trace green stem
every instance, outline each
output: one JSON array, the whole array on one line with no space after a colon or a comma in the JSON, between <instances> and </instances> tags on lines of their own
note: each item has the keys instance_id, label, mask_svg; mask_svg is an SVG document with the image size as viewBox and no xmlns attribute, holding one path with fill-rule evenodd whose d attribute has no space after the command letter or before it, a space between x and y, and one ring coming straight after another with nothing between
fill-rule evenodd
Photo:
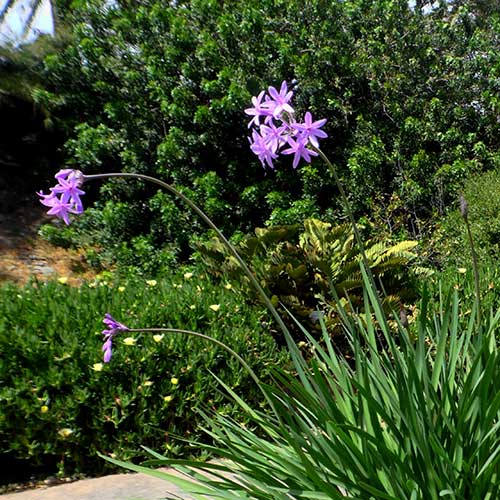
<instances>
[{"instance_id":1,"label":"green stem","mask_svg":"<svg viewBox=\"0 0 500 500\"><path fill-rule=\"evenodd\" d=\"M349 200L334 166L325 154L320 149L310 145L310 148L317 152L326 164L333 176L341 197L352 227L354 235L362 257L363 264L377 300L378 304L382 311L382 305L378 293L376 293L377 289L374 277L373 277L366 254L364 244L352 211L350 205Z\"/></svg>"},{"instance_id":2,"label":"green stem","mask_svg":"<svg viewBox=\"0 0 500 500\"><path fill-rule=\"evenodd\" d=\"M475 249L474 242L469 221L468 220L467 215L464 218L467 230L468 238L472 256L475 287L475 295L477 311L477 325L480 329L481 321L481 308L480 287L479 268L477 256Z\"/></svg>"},{"instance_id":3,"label":"green stem","mask_svg":"<svg viewBox=\"0 0 500 500\"><path fill-rule=\"evenodd\" d=\"M279 419L279 416L273 403L266 391L262 386L260 380L252 369L241 356L221 341L204 334L194 331L182 329L154 327L156 328L142 328L138 329L130 328L126 331L135 332L155 332L178 333L201 338L217 345L224 349L239 361L239 362L246 370L255 382L261 391L277 418Z\"/></svg>"},{"instance_id":4,"label":"green stem","mask_svg":"<svg viewBox=\"0 0 500 500\"><path fill-rule=\"evenodd\" d=\"M283 332L289 348L296 356L299 352L289 331L278 312L252 272L240 256L235 248L212 221L198 206L182 193L169 184L153 177L141 174L133 173L120 173L108 173L88 175L83 175L83 181L95 179L114 177L135 178L151 182L156 184L170 192L179 198L191 208L209 227L215 231L218 237L237 261L239 265L249 279L253 286L260 296L264 303Z\"/></svg>"}]
</instances>

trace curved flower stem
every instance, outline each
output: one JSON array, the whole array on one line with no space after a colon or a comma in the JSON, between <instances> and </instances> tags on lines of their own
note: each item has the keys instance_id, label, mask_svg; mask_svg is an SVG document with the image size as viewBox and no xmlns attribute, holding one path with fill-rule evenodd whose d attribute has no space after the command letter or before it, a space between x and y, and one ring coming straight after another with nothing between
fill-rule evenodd
<instances>
[{"instance_id":1,"label":"curved flower stem","mask_svg":"<svg viewBox=\"0 0 500 500\"><path fill-rule=\"evenodd\" d=\"M288 329L271 301L247 265L240 256L235 248L206 214L200 208L181 192L169 184L153 177L141 174L133 173L123 173L108 173L88 175L83 175L83 181L95 179L114 177L124 177L140 179L154 183L160 186L175 195L188 205L196 214L200 216L207 225L216 232L217 236L230 252L249 279L253 286L260 296L264 303L283 332L289 348L295 353L299 351L295 345Z\"/></svg>"},{"instance_id":2,"label":"curved flower stem","mask_svg":"<svg viewBox=\"0 0 500 500\"><path fill-rule=\"evenodd\" d=\"M261 384L260 380L252 369L238 353L222 342L214 338L204 334L194 331L182 329L168 328L155 327L153 328L130 328L126 331L133 332L156 332L177 333L197 337L213 343L223 348L235 358L236 358L249 374L258 386L275 415L280 421L280 418L274 405L267 392Z\"/></svg>"}]
</instances>

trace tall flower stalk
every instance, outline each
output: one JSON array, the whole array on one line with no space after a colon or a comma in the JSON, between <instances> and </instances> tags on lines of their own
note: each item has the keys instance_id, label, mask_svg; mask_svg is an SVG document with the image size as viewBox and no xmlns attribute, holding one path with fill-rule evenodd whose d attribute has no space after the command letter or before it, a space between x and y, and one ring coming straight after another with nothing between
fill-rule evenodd
<instances>
[{"instance_id":1,"label":"tall flower stalk","mask_svg":"<svg viewBox=\"0 0 500 500\"><path fill-rule=\"evenodd\" d=\"M364 247L347 195L333 165L319 147L319 140L329 137L322 128L326 122L326 118L314 121L311 112L305 112L304 121L300 122L295 119L295 111L291 104L293 92L289 90L286 81L283 81L279 90L269 86L267 94L264 90L257 96L252 98L253 107L245 109L245 113L253 117L248 124L253 136L249 139L251 149L258 157L264 167L274 168L273 161L280 153L284 155L293 155L293 167L296 168L301 160L310 162L312 157L320 156L332 173L350 220L356 240L361 252L364 267L372 286L376 288ZM55 215L63 219L69 225L69 213L78 214L84 212L80 196L85 193L80 188L85 181L115 177L139 179L156 184L165 189L184 202L190 208L214 231L247 276L280 328L283 332L292 356L300 356L300 352L294 342L288 328L253 273L230 242L208 216L190 199L172 185L154 177L142 174L121 172L86 175L77 170L63 169L54 176L58 181L57 185L51 188L49 194L39 193L41 203L50 207L49 214Z\"/></svg>"},{"instance_id":2,"label":"tall flower stalk","mask_svg":"<svg viewBox=\"0 0 500 500\"><path fill-rule=\"evenodd\" d=\"M60 171L55 177L59 183L50 189L50 194L46 195L42 192L37 193L41 198L41 203L52 208L47 213L63 219L65 223L69 224L69 213L83 213L81 201L78 197L79 207L76 206L76 201L71 198L70 188L61 182L62 175L69 175L71 179L77 179L77 187L81 186L85 182L93 180L116 177L125 178L132 178L149 182L156 184L174 195L188 205L209 227L215 231L218 237L238 263L247 276L283 332L288 341L293 342L288 329L274 306L254 275L235 248L208 216L191 200L180 191L171 185L157 178L142 174L121 172L86 175L77 170L64 170ZM56 193L62 193L61 197L57 198ZM80 194L85 193L80 190Z\"/></svg>"},{"instance_id":3,"label":"tall flower stalk","mask_svg":"<svg viewBox=\"0 0 500 500\"><path fill-rule=\"evenodd\" d=\"M305 113L303 123L295 120L295 109L290 105L294 93L288 90L287 81L283 81L279 92L275 87L269 87L267 95L264 90L256 97L252 98L253 107L245 110L252 118L248 125L252 129L252 135L249 139L252 151L257 155L264 168L269 167L274 170L274 165L272 161L278 158L278 153L289 155L294 154L293 167L296 168L301 160L310 163L312 158L319 156L323 160L333 177L340 194L344 208L349 218L368 278L372 287L377 288L366 254L364 245L346 192L334 166L328 158L319 147L319 139L328 138L327 134L322 128L326 123L326 118L314 121L309 111ZM377 296L380 305L380 300Z\"/></svg>"},{"instance_id":4,"label":"tall flower stalk","mask_svg":"<svg viewBox=\"0 0 500 500\"><path fill-rule=\"evenodd\" d=\"M480 284L479 267L477 255L475 248L474 241L470 224L468 217L468 204L464 196L460 195L460 211L465 223L467 232L468 240L471 252L472 258L475 289L475 299L477 312L476 313L477 326L480 328L481 322L481 299Z\"/></svg>"}]
</instances>

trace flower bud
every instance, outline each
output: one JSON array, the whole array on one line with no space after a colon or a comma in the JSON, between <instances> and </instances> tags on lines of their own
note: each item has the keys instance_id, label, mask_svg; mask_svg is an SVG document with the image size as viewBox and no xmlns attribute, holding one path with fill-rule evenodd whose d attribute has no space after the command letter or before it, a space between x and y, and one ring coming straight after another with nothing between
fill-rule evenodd
<instances>
[{"instance_id":1,"label":"flower bud","mask_svg":"<svg viewBox=\"0 0 500 500\"><path fill-rule=\"evenodd\" d=\"M461 214L464 219L467 219L468 215L468 204L464 196L462 195L460 195L460 210Z\"/></svg>"}]
</instances>

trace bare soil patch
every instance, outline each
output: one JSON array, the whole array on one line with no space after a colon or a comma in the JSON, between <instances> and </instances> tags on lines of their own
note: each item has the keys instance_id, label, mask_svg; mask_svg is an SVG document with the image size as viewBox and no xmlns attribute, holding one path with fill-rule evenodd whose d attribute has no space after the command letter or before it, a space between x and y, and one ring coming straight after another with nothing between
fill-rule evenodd
<instances>
[{"instance_id":1,"label":"bare soil patch","mask_svg":"<svg viewBox=\"0 0 500 500\"><path fill-rule=\"evenodd\" d=\"M0 212L0 282L10 281L22 285L34 278L40 281L44 281L64 277L68 278L68 284L79 285L85 280L93 278L95 274L86 264L82 252L77 250L60 248L52 245L38 236L38 230L42 224L50 222L51 218L45 214L43 207L37 205L35 197L32 202L24 203L23 206L10 211Z\"/></svg>"}]
</instances>

